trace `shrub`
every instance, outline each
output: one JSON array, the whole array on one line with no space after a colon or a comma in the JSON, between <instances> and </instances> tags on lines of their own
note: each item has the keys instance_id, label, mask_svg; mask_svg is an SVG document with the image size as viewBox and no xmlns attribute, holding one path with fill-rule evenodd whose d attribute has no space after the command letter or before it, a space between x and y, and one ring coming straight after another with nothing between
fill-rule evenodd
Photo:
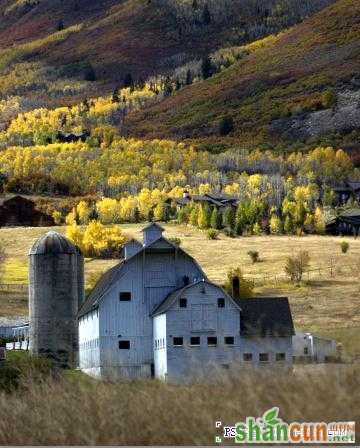
<instances>
[{"instance_id":1,"label":"shrub","mask_svg":"<svg viewBox=\"0 0 360 448\"><path fill-rule=\"evenodd\" d=\"M288 257L284 269L285 272L292 282L300 282L306 269L309 265L310 257L307 251L300 251L296 256L292 257Z\"/></svg>"},{"instance_id":2,"label":"shrub","mask_svg":"<svg viewBox=\"0 0 360 448\"><path fill-rule=\"evenodd\" d=\"M270 233L276 235L278 235L282 233L282 223L280 218L275 214L273 214L270 219Z\"/></svg>"},{"instance_id":3,"label":"shrub","mask_svg":"<svg viewBox=\"0 0 360 448\"><path fill-rule=\"evenodd\" d=\"M227 275L227 281L225 285L224 284L224 288L228 293L228 294L235 298L238 294L239 298L249 298L253 296L254 282L250 280L244 278L241 268L237 267L239 268L234 268L229 271ZM234 291L234 285L236 284L236 280L238 285L239 289L238 291Z\"/></svg>"},{"instance_id":4,"label":"shrub","mask_svg":"<svg viewBox=\"0 0 360 448\"><path fill-rule=\"evenodd\" d=\"M33 383L42 381L42 380L51 376L54 371L52 362L45 358L39 358L31 356L24 352L16 353L18 352L9 354L8 359L0 365L0 391L11 392L15 389L21 387L23 388Z\"/></svg>"},{"instance_id":5,"label":"shrub","mask_svg":"<svg viewBox=\"0 0 360 448\"><path fill-rule=\"evenodd\" d=\"M216 229L208 229L207 234L208 239L210 240L214 240L218 239L219 233Z\"/></svg>"},{"instance_id":6,"label":"shrub","mask_svg":"<svg viewBox=\"0 0 360 448\"><path fill-rule=\"evenodd\" d=\"M235 238L237 235L235 231L230 227L225 227L224 230L223 229L225 235L231 238Z\"/></svg>"},{"instance_id":7,"label":"shrub","mask_svg":"<svg viewBox=\"0 0 360 448\"><path fill-rule=\"evenodd\" d=\"M259 254L259 252L258 251L254 251L250 250L252 251L248 251L248 254L251 259L253 263L256 263L260 261Z\"/></svg>"},{"instance_id":8,"label":"shrub","mask_svg":"<svg viewBox=\"0 0 360 448\"><path fill-rule=\"evenodd\" d=\"M343 240L340 244L341 250L343 254L346 254L348 251L350 246L348 242L344 241Z\"/></svg>"},{"instance_id":9,"label":"shrub","mask_svg":"<svg viewBox=\"0 0 360 448\"><path fill-rule=\"evenodd\" d=\"M182 242L180 238L176 237L172 237L167 239L173 244L179 247L179 245L180 247Z\"/></svg>"},{"instance_id":10,"label":"shrub","mask_svg":"<svg viewBox=\"0 0 360 448\"><path fill-rule=\"evenodd\" d=\"M231 133L234 129L234 122L232 117L228 116L225 116L227 117L222 118L219 125L219 132L221 136L225 136Z\"/></svg>"}]
</instances>

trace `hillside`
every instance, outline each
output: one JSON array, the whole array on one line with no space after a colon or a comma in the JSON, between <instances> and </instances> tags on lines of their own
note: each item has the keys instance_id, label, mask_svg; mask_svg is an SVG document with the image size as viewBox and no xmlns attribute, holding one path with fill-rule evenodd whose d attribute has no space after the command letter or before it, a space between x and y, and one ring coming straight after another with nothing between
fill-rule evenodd
<instances>
[{"instance_id":1,"label":"hillside","mask_svg":"<svg viewBox=\"0 0 360 448\"><path fill-rule=\"evenodd\" d=\"M99 1L73 0L0 0L0 100L12 95L19 95L30 100L27 109L43 104L47 106L73 104L81 98L107 93L122 81L129 72L136 81L145 80L150 76L164 75L178 66L196 60L209 52L225 47L242 44L286 28L333 2L335 0L307 0L298 5L295 0L200 0L194 1L166 0L103 0Z\"/></svg>"},{"instance_id":2,"label":"hillside","mask_svg":"<svg viewBox=\"0 0 360 448\"><path fill-rule=\"evenodd\" d=\"M235 64L209 79L186 87L170 97L146 110L130 115L127 121L128 133L143 137L168 137L206 142L211 145L227 143L241 147L265 146L287 148L313 145L317 143L330 144L355 151L359 149L360 110L358 106L360 98L360 3L349 0L338 0L337 2L302 23L275 37L244 47L244 56ZM219 122L226 116L230 116L234 124L234 130L225 136L219 133Z\"/></svg>"}]
</instances>

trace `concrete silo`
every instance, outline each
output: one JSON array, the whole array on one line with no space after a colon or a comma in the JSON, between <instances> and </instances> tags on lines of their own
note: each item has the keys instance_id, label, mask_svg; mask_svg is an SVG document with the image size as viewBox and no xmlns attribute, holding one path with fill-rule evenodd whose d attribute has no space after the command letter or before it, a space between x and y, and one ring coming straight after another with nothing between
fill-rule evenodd
<instances>
[{"instance_id":1,"label":"concrete silo","mask_svg":"<svg viewBox=\"0 0 360 448\"><path fill-rule=\"evenodd\" d=\"M30 350L34 355L50 357L61 367L76 367L78 355L78 328L77 313L84 296L84 260L81 251L64 236L54 231L50 231L35 242L29 253L29 303L30 325Z\"/></svg>"}]
</instances>

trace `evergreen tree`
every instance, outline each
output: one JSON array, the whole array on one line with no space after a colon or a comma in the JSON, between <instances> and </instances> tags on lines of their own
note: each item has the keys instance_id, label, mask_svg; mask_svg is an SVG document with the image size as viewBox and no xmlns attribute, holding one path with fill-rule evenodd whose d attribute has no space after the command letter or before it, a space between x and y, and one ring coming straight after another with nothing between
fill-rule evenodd
<instances>
[{"instance_id":1,"label":"evergreen tree","mask_svg":"<svg viewBox=\"0 0 360 448\"><path fill-rule=\"evenodd\" d=\"M232 132L234 129L234 122L232 117L230 116L226 116L221 119L219 126L219 132L221 136L225 136Z\"/></svg>"},{"instance_id":2,"label":"evergreen tree","mask_svg":"<svg viewBox=\"0 0 360 448\"><path fill-rule=\"evenodd\" d=\"M190 224L194 226L197 226L198 222L198 211L199 211L197 206L194 206L191 211L189 221Z\"/></svg>"},{"instance_id":3,"label":"evergreen tree","mask_svg":"<svg viewBox=\"0 0 360 448\"><path fill-rule=\"evenodd\" d=\"M57 30L60 31L64 30L64 24L62 19L60 20L59 21L57 25Z\"/></svg>"},{"instance_id":4,"label":"evergreen tree","mask_svg":"<svg viewBox=\"0 0 360 448\"><path fill-rule=\"evenodd\" d=\"M119 90L120 89L116 88L115 89L112 96L112 102L115 103L119 103L120 101L119 94Z\"/></svg>"},{"instance_id":5,"label":"evergreen tree","mask_svg":"<svg viewBox=\"0 0 360 448\"><path fill-rule=\"evenodd\" d=\"M202 14L202 21L205 26L209 25L211 22L211 16L209 8L207 2L204 6L204 8Z\"/></svg>"},{"instance_id":6,"label":"evergreen tree","mask_svg":"<svg viewBox=\"0 0 360 448\"><path fill-rule=\"evenodd\" d=\"M222 216L222 224L224 228L232 229L233 230L235 226L235 217L234 212L232 207L227 207L224 212Z\"/></svg>"},{"instance_id":7,"label":"evergreen tree","mask_svg":"<svg viewBox=\"0 0 360 448\"><path fill-rule=\"evenodd\" d=\"M214 208L211 215L211 228L218 230L221 229L222 225L222 218L221 214L215 206Z\"/></svg>"},{"instance_id":8,"label":"evergreen tree","mask_svg":"<svg viewBox=\"0 0 360 448\"><path fill-rule=\"evenodd\" d=\"M89 64L85 71L84 78L87 81L91 82L96 81L96 74L94 69L91 64Z\"/></svg>"},{"instance_id":9,"label":"evergreen tree","mask_svg":"<svg viewBox=\"0 0 360 448\"><path fill-rule=\"evenodd\" d=\"M193 78L192 73L190 69L188 69L186 76L186 85L191 85L193 81Z\"/></svg>"},{"instance_id":10,"label":"evergreen tree","mask_svg":"<svg viewBox=\"0 0 360 448\"><path fill-rule=\"evenodd\" d=\"M124 79L123 84L125 88L133 87L134 85L133 79L131 74L129 73L125 75Z\"/></svg>"},{"instance_id":11,"label":"evergreen tree","mask_svg":"<svg viewBox=\"0 0 360 448\"><path fill-rule=\"evenodd\" d=\"M207 79L213 75L213 66L209 56L206 56L202 61L201 70L203 79Z\"/></svg>"},{"instance_id":12,"label":"evergreen tree","mask_svg":"<svg viewBox=\"0 0 360 448\"><path fill-rule=\"evenodd\" d=\"M284 229L285 233L289 234L293 233L294 227L293 222L290 215L287 215L285 219L284 225Z\"/></svg>"}]
</instances>

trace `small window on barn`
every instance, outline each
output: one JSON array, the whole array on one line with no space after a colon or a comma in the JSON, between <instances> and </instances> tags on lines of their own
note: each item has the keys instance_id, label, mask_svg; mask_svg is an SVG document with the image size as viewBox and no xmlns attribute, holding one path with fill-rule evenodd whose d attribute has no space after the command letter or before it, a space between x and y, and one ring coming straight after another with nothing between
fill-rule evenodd
<instances>
[{"instance_id":1,"label":"small window on barn","mask_svg":"<svg viewBox=\"0 0 360 448\"><path fill-rule=\"evenodd\" d=\"M286 356L285 353L276 353L276 361L284 361L286 360Z\"/></svg>"},{"instance_id":2,"label":"small window on barn","mask_svg":"<svg viewBox=\"0 0 360 448\"><path fill-rule=\"evenodd\" d=\"M182 308L187 308L187 299L185 298L180 298L179 303L179 307Z\"/></svg>"},{"instance_id":3,"label":"small window on barn","mask_svg":"<svg viewBox=\"0 0 360 448\"><path fill-rule=\"evenodd\" d=\"M208 344L208 346L216 346L217 344L217 337L209 337L207 338Z\"/></svg>"},{"instance_id":4,"label":"small window on barn","mask_svg":"<svg viewBox=\"0 0 360 448\"><path fill-rule=\"evenodd\" d=\"M246 361L252 361L253 357L252 353L244 353L243 356L243 360Z\"/></svg>"},{"instance_id":5,"label":"small window on barn","mask_svg":"<svg viewBox=\"0 0 360 448\"><path fill-rule=\"evenodd\" d=\"M130 341L126 340L122 340L124 341L119 341L119 349L125 350L129 350L130 348Z\"/></svg>"},{"instance_id":6,"label":"small window on barn","mask_svg":"<svg viewBox=\"0 0 360 448\"><path fill-rule=\"evenodd\" d=\"M234 345L234 337L230 336L228 336L224 338L224 341L226 345Z\"/></svg>"},{"instance_id":7,"label":"small window on barn","mask_svg":"<svg viewBox=\"0 0 360 448\"><path fill-rule=\"evenodd\" d=\"M119 295L119 300L123 302L126 302L131 301L131 292L120 292Z\"/></svg>"},{"instance_id":8,"label":"small window on barn","mask_svg":"<svg viewBox=\"0 0 360 448\"><path fill-rule=\"evenodd\" d=\"M183 337L174 337L173 340L173 345L176 346L183 346Z\"/></svg>"},{"instance_id":9,"label":"small window on barn","mask_svg":"<svg viewBox=\"0 0 360 448\"><path fill-rule=\"evenodd\" d=\"M200 346L200 337L191 337L190 340L190 345L193 346Z\"/></svg>"},{"instance_id":10,"label":"small window on barn","mask_svg":"<svg viewBox=\"0 0 360 448\"><path fill-rule=\"evenodd\" d=\"M308 347L304 347L304 355L308 355L309 353Z\"/></svg>"},{"instance_id":11,"label":"small window on barn","mask_svg":"<svg viewBox=\"0 0 360 448\"><path fill-rule=\"evenodd\" d=\"M218 308L225 308L225 299L223 298L218 298Z\"/></svg>"},{"instance_id":12,"label":"small window on barn","mask_svg":"<svg viewBox=\"0 0 360 448\"><path fill-rule=\"evenodd\" d=\"M259 356L259 361L262 362L268 362L269 360L269 354L267 353L260 353Z\"/></svg>"}]
</instances>

